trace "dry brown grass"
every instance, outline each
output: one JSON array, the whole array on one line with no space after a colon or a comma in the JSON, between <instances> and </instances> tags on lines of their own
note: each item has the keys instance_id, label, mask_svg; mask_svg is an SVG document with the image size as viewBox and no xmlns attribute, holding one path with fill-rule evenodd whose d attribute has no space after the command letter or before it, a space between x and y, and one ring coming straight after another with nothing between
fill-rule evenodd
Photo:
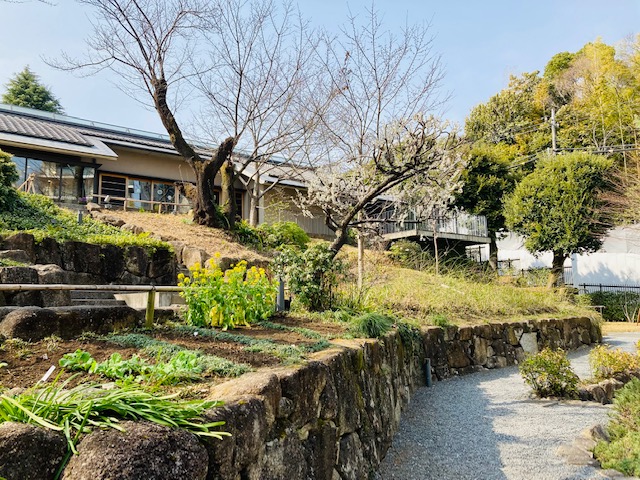
<instances>
[{"instance_id":1,"label":"dry brown grass","mask_svg":"<svg viewBox=\"0 0 640 480\"><path fill-rule=\"evenodd\" d=\"M119 218L128 223L136 225L151 233L159 236L166 241L179 241L204 250L212 256L218 252L224 257L244 259L250 263L263 263L269 260L265 255L235 242L229 233L220 230L190 223L190 216L182 214L162 214L145 212L123 211L114 210L107 213L112 216Z\"/></svg>"},{"instance_id":2,"label":"dry brown grass","mask_svg":"<svg viewBox=\"0 0 640 480\"><path fill-rule=\"evenodd\" d=\"M640 332L640 323L622 322L602 322L602 332L604 336L610 333L631 332Z\"/></svg>"}]
</instances>

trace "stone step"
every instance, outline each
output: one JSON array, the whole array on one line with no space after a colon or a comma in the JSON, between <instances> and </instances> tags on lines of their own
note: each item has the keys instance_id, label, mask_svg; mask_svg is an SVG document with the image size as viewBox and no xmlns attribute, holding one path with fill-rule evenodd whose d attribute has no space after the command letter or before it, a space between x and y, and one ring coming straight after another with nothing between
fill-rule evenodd
<instances>
[{"instance_id":1,"label":"stone step","mask_svg":"<svg viewBox=\"0 0 640 480\"><path fill-rule=\"evenodd\" d=\"M114 299L114 293L109 291L103 291L81 290L73 290L69 293L71 293L71 299Z\"/></svg>"},{"instance_id":2,"label":"stone step","mask_svg":"<svg viewBox=\"0 0 640 480\"><path fill-rule=\"evenodd\" d=\"M123 300L110 299L96 299L92 298L86 299L81 299L75 298L71 300L72 305L79 306L122 306L127 304Z\"/></svg>"}]
</instances>

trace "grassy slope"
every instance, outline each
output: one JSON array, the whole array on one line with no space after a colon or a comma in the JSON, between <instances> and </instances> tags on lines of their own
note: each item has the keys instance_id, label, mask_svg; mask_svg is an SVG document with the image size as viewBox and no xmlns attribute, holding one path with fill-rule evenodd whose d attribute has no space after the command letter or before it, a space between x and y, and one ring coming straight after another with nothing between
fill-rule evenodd
<instances>
[{"instance_id":1,"label":"grassy slope","mask_svg":"<svg viewBox=\"0 0 640 480\"><path fill-rule=\"evenodd\" d=\"M530 318L540 318L578 316L596 316L595 311L575 304L564 291L553 291L539 287L521 287L498 280L488 281L475 281L462 271L454 275L440 275L397 267L390 262L382 252L367 252L367 260L366 271L368 290L366 301L369 305L382 306L404 316L423 322L430 323L434 315L445 315L450 322L458 324L494 321L512 321ZM352 262L355 253L350 250L345 256Z\"/></svg>"}]
</instances>

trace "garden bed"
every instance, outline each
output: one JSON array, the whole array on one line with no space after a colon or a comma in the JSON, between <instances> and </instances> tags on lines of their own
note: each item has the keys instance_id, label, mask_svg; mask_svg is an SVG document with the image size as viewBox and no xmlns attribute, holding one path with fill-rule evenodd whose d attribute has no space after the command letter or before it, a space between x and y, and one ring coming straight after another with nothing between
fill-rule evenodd
<instances>
[{"instance_id":1,"label":"garden bed","mask_svg":"<svg viewBox=\"0 0 640 480\"><path fill-rule=\"evenodd\" d=\"M75 373L61 368L59 362L62 356L79 350L88 352L97 363L104 362L115 353L120 354L123 359L128 359L137 354L152 364L159 358L157 351L181 350L198 353L205 358L218 358L225 361L221 369L203 372L199 375L202 382L214 384L247 371L276 366L303 362L309 353L329 348L329 340L344 334L344 328L339 324L314 322L299 316L286 316L248 328L241 328L224 332L219 329L201 329L179 325L167 326L151 331L142 331L109 335L86 334L74 339L64 339L49 337L37 342L27 342L17 339L6 340L0 344L0 365L7 364L0 368L0 388L30 387L40 380L51 366L56 366L52 379L60 373L60 380L65 380ZM82 372L72 383L89 381L106 382L111 380L94 373ZM150 345L157 350L145 351L145 345Z\"/></svg>"}]
</instances>

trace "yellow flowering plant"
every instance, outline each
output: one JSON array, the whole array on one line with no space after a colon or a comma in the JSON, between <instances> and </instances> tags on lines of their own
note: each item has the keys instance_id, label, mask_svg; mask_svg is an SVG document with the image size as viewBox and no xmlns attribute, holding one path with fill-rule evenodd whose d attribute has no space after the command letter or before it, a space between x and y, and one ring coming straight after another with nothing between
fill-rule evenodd
<instances>
[{"instance_id":1,"label":"yellow flowering plant","mask_svg":"<svg viewBox=\"0 0 640 480\"><path fill-rule=\"evenodd\" d=\"M275 311L275 298L277 290L276 282L268 277L264 269L255 267L247 268L247 261L242 261L223 272L217 265L203 267L197 263L190 267L190 275L186 276L182 274L178 275L179 285L184 288L181 294L188 307L186 318L187 324L203 327L203 326L220 327L224 330L238 326L250 326L251 323L267 319Z\"/></svg>"}]
</instances>

